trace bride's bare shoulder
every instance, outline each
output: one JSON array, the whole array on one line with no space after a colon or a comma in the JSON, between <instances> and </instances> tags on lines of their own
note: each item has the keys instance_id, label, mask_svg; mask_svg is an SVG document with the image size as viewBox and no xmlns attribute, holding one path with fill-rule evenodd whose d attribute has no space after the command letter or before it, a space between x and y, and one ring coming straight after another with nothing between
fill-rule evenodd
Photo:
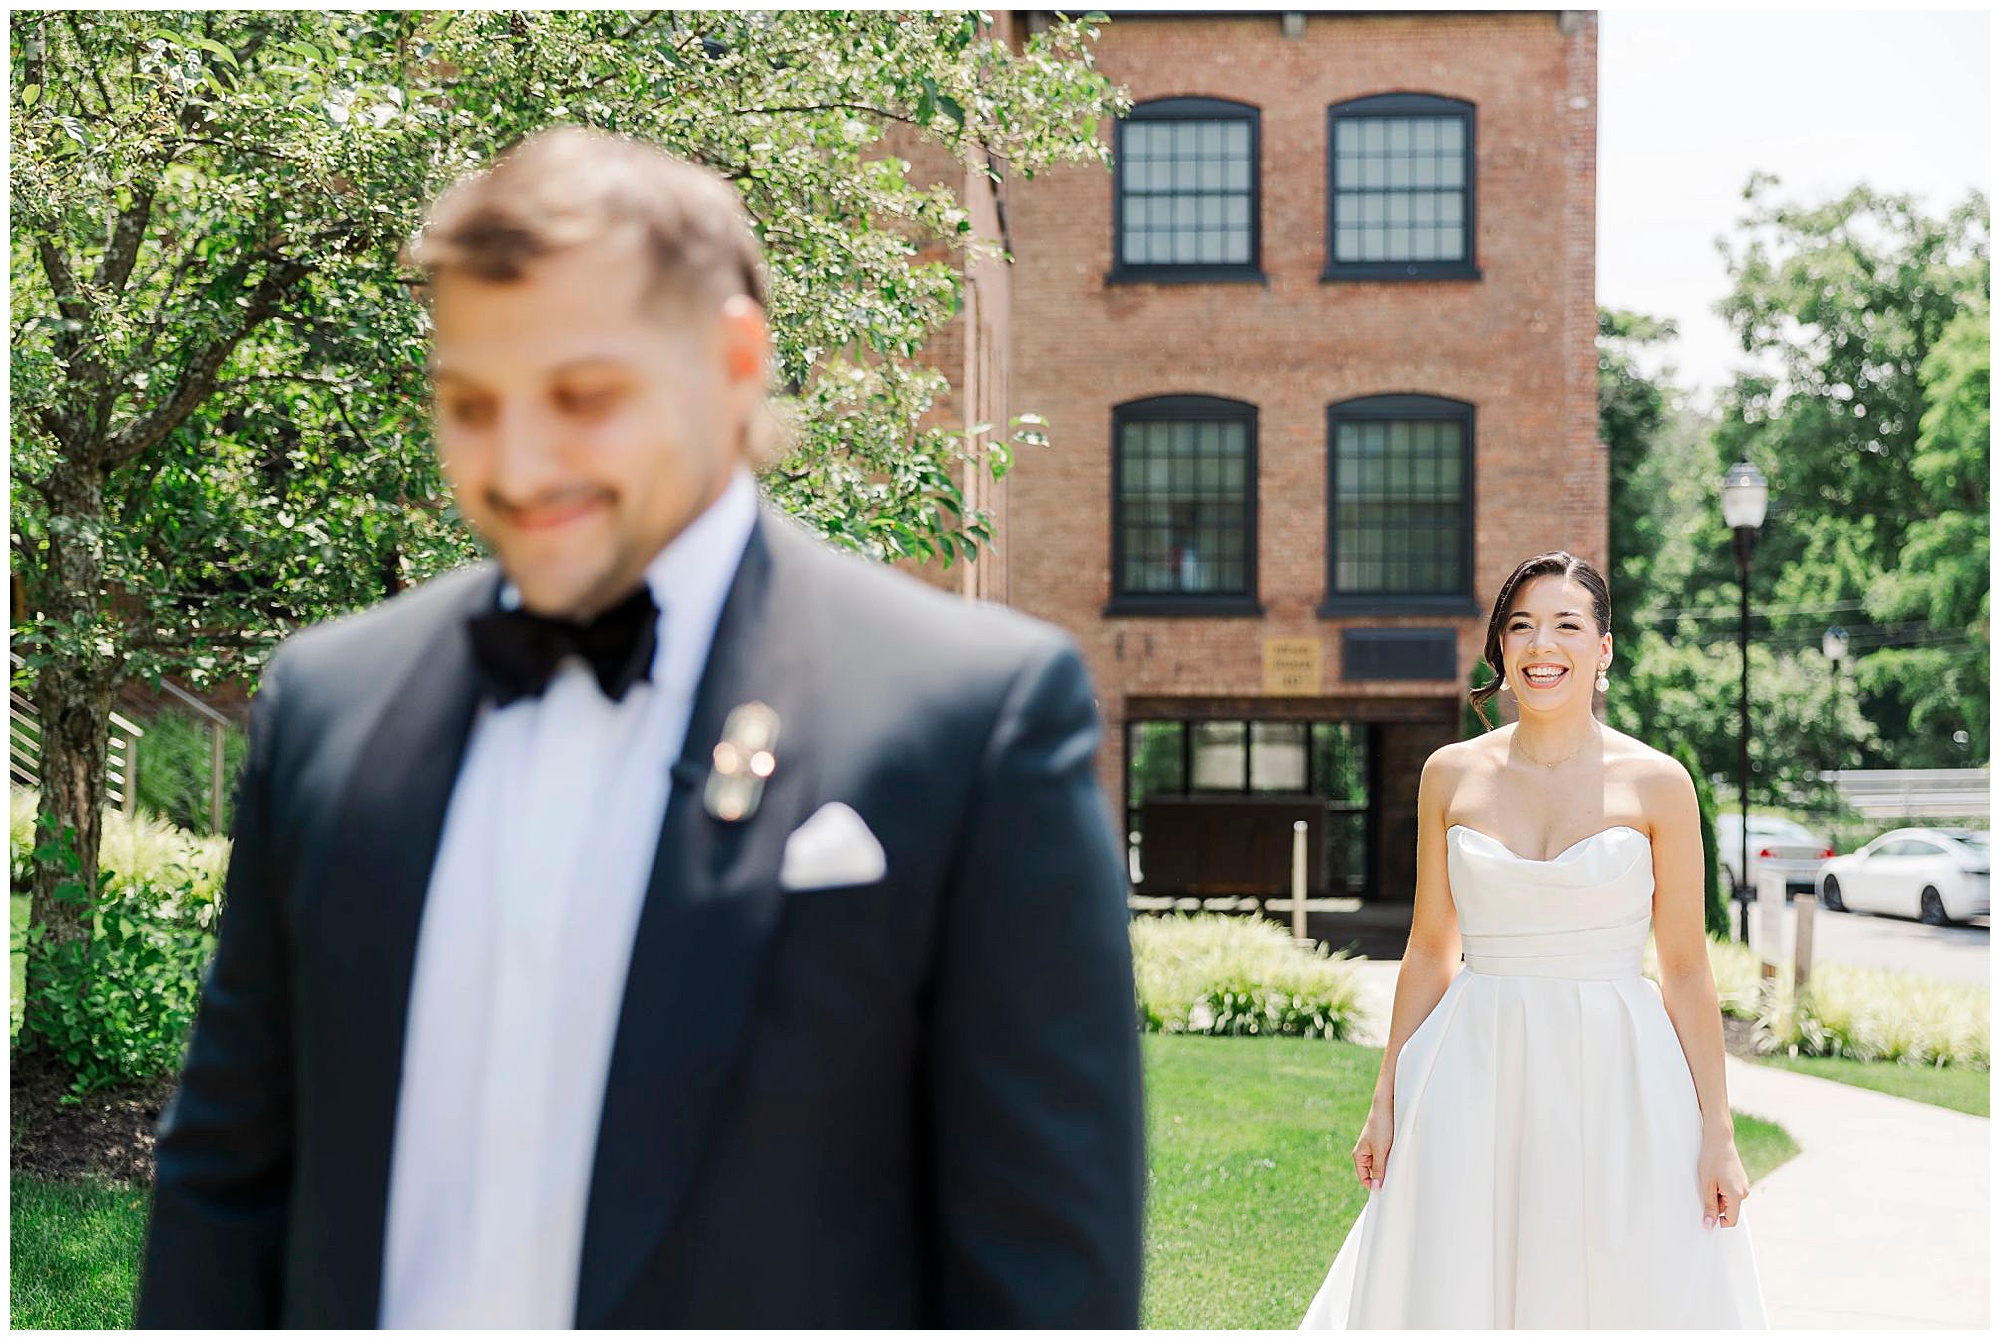
<instances>
[{"instance_id":1,"label":"bride's bare shoulder","mask_svg":"<svg viewBox=\"0 0 2000 1340\"><path fill-rule=\"evenodd\" d=\"M1606 763L1623 763L1643 766L1675 763L1670 755L1639 739L1604 724L1600 727Z\"/></svg>"},{"instance_id":2,"label":"bride's bare shoulder","mask_svg":"<svg viewBox=\"0 0 2000 1340\"><path fill-rule=\"evenodd\" d=\"M1692 785L1692 780L1687 770L1679 760L1649 744L1608 727L1603 728L1607 769L1615 769L1632 782L1645 786L1673 790Z\"/></svg>"},{"instance_id":3,"label":"bride's bare shoulder","mask_svg":"<svg viewBox=\"0 0 2000 1340\"><path fill-rule=\"evenodd\" d=\"M1511 724L1485 734L1443 745L1430 754L1424 765L1425 774L1433 779L1449 780L1464 776L1468 771L1504 758L1505 738L1513 729Z\"/></svg>"}]
</instances>

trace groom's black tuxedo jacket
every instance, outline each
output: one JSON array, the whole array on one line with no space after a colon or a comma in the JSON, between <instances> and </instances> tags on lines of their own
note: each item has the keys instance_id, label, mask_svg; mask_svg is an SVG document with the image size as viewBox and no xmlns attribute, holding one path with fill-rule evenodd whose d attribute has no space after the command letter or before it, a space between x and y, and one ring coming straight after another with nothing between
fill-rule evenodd
<instances>
[{"instance_id":1,"label":"groom's black tuxedo jacket","mask_svg":"<svg viewBox=\"0 0 2000 1340\"><path fill-rule=\"evenodd\" d=\"M768 512L760 516L725 604L692 713L641 914L606 1088L584 1232L576 1321L581 1326L1136 1326L1140 1271L1141 1101L1122 856L1091 764L1100 734L1085 669L1068 638L1009 611L973 606L826 547ZM141 1326L373 1326L377 1322L392 1140L415 943L442 824L482 689L465 622L493 605L500 576L490 564L430 582L365 613L296 635L270 663L256 701L217 949L178 1093L159 1126L157 1187L137 1308ZM887 876L875 884L787 893L777 878L785 838L824 802L856 809L887 851ZM729 710L754 699L779 713L778 767L752 817L728 824L706 814L700 789Z\"/></svg>"}]
</instances>

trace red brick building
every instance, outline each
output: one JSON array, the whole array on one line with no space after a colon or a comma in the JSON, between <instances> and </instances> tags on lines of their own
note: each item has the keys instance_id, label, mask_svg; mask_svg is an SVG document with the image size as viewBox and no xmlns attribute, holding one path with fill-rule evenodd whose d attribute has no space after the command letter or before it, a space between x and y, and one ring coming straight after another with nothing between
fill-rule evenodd
<instances>
[{"instance_id":1,"label":"red brick building","mask_svg":"<svg viewBox=\"0 0 2000 1340\"><path fill-rule=\"evenodd\" d=\"M1428 752L1459 735L1467 677L1479 657L1486 601L1518 558L1555 546L1605 558L1607 466L1595 429L1596 18L1574 12L1113 15L1096 49L1100 69L1131 92L1133 113L1110 129L1117 169L1066 168L971 202L1014 259L971 277L968 317L947 355L968 422L1032 410L1049 419L1052 448L1030 453L983 499L1001 515L998 548L959 578L965 589L1067 627L1086 650L1107 730L1102 783L1146 838L1142 892L1278 893L1294 817L1313 821L1316 889L1391 901L1411 896L1416 778Z\"/></svg>"}]
</instances>

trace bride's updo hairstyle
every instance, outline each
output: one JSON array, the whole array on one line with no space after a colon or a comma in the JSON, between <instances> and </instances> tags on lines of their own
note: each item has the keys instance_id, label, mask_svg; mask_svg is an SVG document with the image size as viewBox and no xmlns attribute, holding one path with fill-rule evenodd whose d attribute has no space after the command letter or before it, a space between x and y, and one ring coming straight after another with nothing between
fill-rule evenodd
<instances>
[{"instance_id":1,"label":"bride's updo hairstyle","mask_svg":"<svg viewBox=\"0 0 2000 1340\"><path fill-rule=\"evenodd\" d=\"M1516 593L1523 584L1540 577L1552 575L1575 581L1589 591L1596 626L1600 634L1609 629L1611 618L1610 598L1607 584L1598 569L1585 559L1567 551L1557 550L1536 555L1521 562L1502 584L1490 612L1483 653L1483 661L1493 672L1493 680L1470 693L1469 698L1481 721L1491 730L1494 724L1487 716L1484 706L1497 696L1505 672L1501 643L1502 628Z\"/></svg>"}]
</instances>

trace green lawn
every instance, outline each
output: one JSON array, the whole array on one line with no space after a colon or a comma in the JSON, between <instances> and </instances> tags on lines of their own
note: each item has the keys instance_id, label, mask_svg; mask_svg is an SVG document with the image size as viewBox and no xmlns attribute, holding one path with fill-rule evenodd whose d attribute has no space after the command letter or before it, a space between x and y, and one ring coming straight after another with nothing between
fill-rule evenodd
<instances>
[{"instance_id":1,"label":"green lawn","mask_svg":"<svg viewBox=\"0 0 2000 1340\"><path fill-rule=\"evenodd\" d=\"M1144 1325L1159 1329L1295 1327L1365 1198L1350 1170L1346 1154L1364 1117L1380 1050L1312 1039L1145 1037L1150 1159ZM18 1328L127 1327L148 1196L143 1191L58 1185L16 1174L11 1212L13 1325ZM1737 1143L1754 1181L1797 1151L1783 1131L1760 1120L1737 1116Z\"/></svg>"},{"instance_id":2,"label":"green lawn","mask_svg":"<svg viewBox=\"0 0 2000 1340\"><path fill-rule=\"evenodd\" d=\"M1797 1154L1798 1146L1782 1128L1771 1122L1736 1111L1734 1115L1735 1134L1739 1155L1752 1182L1756 1182Z\"/></svg>"},{"instance_id":3,"label":"green lawn","mask_svg":"<svg viewBox=\"0 0 2000 1340\"><path fill-rule=\"evenodd\" d=\"M1990 1117L1990 1071L1953 1067L1947 1068L1858 1061L1847 1058L1773 1055L1755 1058L1760 1062L1982 1117Z\"/></svg>"},{"instance_id":4,"label":"green lawn","mask_svg":"<svg viewBox=\"0 0 2000 1340\"><path fill-rule=\"evenodd\" d=\"M1145 1046L1150 1158L1146 1274L1142 1324L1150 1328L1202 1329L1296 1327L1365 1198L1346 1156L1365 1116L1380 1058L1379 1049L1304 1039L1147 1036Z\"/></svg>"},{"instance_id":5,"label":"green lawn","mask_svg":"<svg viewBox=\"0 0 2000 1340\"><path fill-rule=\"evenodd\" d=\"M1293 1328L1303 1315L1366 1196L1352 1174L1348 1152L1364 1118L1380 1058L1379 1049L1323 1041L1149 1036L1145 1041L1150 1163L1144 1326L1151 1328ZM1770 1123L1737 1114L1737 1146L1753 1182L1798 1152L1787 1134Z\"/></svg>"},{"instance_id":6,"label":"green lawn","mask_svg":"<svg viewBox=\"0 0 2000 1340\"><path fill-rule=\"evenodd\" d=\"M15 1173L11 1178L11 1325L17 1329L129 1329L132 1324L132 1303L149 1193L133 1189L57 1184Z\"/></svg>"}]
</instances>

